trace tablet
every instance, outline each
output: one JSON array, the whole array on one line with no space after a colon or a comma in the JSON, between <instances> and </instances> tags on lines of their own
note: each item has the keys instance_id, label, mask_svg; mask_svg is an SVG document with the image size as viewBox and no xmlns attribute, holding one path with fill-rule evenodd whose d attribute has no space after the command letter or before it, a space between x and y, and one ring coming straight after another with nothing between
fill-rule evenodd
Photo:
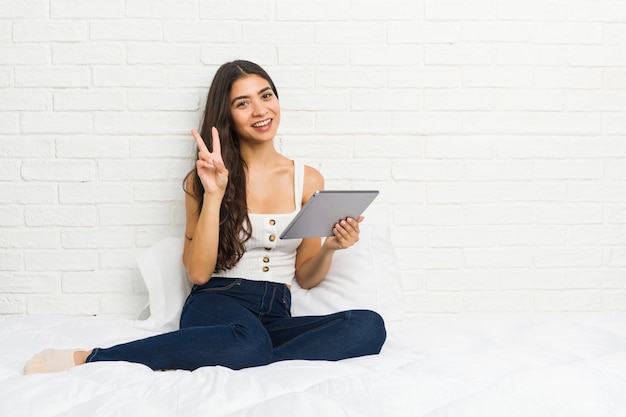
<instances>
[{"instance_id":1,"label":"tablet","mask_svg":"<svg viewBox=\"0 0 626 417\"><path fill-rule=\"evenodd\" d=\"M380 191L374 190L323 190L315 192L309 200L293 219L280 236L281 239L286 239L333 236L333 227L339 221L348 217L358 218L378 195Z\"/></svg>"}]
</instances>

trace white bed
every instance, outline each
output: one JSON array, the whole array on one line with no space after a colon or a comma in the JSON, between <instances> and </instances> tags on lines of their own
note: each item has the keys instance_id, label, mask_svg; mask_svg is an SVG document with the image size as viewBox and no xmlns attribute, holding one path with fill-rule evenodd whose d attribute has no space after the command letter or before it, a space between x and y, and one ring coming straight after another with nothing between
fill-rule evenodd
<instances>
[{"instance_id":1,"label":"white bed","mask_svg":"<svg viewBox=\"0 0 626 417\"><path fill-rule=\"evenodd\" d=\"M347 303L349 307L362 307L364 303L381 311L387 322L388 339L380 355L334 362L290 361L236 371L221 367L205 367L192 372L182 371L154 372L141 365L120 362L87 364L62 373L22 376L22 366L31 355L46 347L59 348L105 346L153 334L171 327L176 315L158 303L170 303L169 295L182 296L166 286L172 282L147 282L152 311L149 319L140 321L93 317L39 316L0 316L0 416L95 416L203 416L222 417L328 416L529 417L626 416L626 313L528 314L489 314L403 319L394 254L376 247L388 243L387 230L375 227L367 231L349 261L340 257L329 283L315 292L294 289L294 307L299 299L301 314L334 308L333 303ZM357 284L340 275L349 267L369 269L371 273ZM348 293L336 294L335 279L347 279ZM148 252L143 261L174 243L170 242ZM364 283L370 291L359 292Z\"/></svg>"}]
</instances>

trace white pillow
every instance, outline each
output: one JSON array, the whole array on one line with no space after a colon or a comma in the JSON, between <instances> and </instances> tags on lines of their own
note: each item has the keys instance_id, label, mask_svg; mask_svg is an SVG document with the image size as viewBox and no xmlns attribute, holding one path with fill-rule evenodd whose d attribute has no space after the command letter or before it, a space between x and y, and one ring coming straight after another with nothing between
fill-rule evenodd
<instances>
[{"instance_id":1,"label":"white pillow","mask_svg":"<svg viewBox=\"0 0 626 417\"><path fill-rule=\"evenodd\" d=\"M149 318L136 320L136 326L145 330L164 331L178 330L182 307L191 288L191 284L187 278L186 271L182 264L183 238L168 237L161 240L140 254L137 259L138 266L148 291L148 298Z\"/></svg>"},{"instance_id":2,"label":"white pillow","mask_svg":"<svg viewBox=\"0 0 626 417\"><path fill-rule=\"evenodd\" d=\"M400 271L395 251L391 243L390 232L388 225L367 225L361 225L360 240L352 247L336 252L329 273L322 283L310 290L304 290L294 281L292 288L292 316L315 315L322 315L350 309L369 309L378 312L387 322L401 320L403 316L403 295ZM183 239L170 237L163 239L140 254L137 259L138 265L148 291L149 301L149 318L136 321L136 326L143 329L164 332L178 329L182 307L191 287L182 263Z\"/></svg>"},{"instance_id":3,"label":"white pillow","mask_svg":"<svg viewBox=\"0 0 626 417\"><path fill-rule=\"evenodd\" d=\"M390 230L387 225L362 224L360 238L356 244L348 249L340 250L335 253L329 272L324 280L317 286L308 290L303 289L294 281L292 288L292 316L329 314L334 312L352 309L369 309L378 312L386 322L401 320L404 314L402 281L397 257L391 242Z\"/></svg>"}]
</instances>

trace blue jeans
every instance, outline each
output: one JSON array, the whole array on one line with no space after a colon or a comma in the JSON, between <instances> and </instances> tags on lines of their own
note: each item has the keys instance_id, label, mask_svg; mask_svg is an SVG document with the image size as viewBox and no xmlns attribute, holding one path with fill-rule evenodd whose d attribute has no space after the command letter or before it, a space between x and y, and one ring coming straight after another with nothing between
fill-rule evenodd
<instances>
[{"instance_id":1,"label":"blue jeans","mask_svg":"<svg viewBox=\"0 0 626 417\"><path fill-rule=\"evenodd\" d=\"M201 286L194 286L183 307L179 330L107 348L95 348L86 362L107 361L124 361L144 364L155 370L180 369L193 370L203 366L219 365L235 369L264 365L281 360L327 360L332 361L379 353L386 338L384 322L380 315L370 310L351 310L323 316L290 317L291 295L289 288L282 284L225 278L212 278L208 283Z\"/></svg>"}]
</instances>

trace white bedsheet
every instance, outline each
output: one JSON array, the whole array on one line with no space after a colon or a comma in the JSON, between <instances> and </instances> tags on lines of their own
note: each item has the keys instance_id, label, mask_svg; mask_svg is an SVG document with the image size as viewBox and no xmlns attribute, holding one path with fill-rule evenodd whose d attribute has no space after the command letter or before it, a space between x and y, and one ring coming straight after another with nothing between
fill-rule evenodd
<instances>
[{"instance_id":1,"label":"white bedsheet","mask_svg":"<svg viewBox=\"0 0 626 417\"><path fill-rule=\"evenodd\" d=\"M508 315L498 314L424 318L389 325L389 339L380 355L336 362L290 361L237 371L221 367L205 367L192 372L182 371L154 372L141 365L125 363L92 363L62 373L22 376L24 361L45 347L58 348L104 346L153 334L136 328L133 321L96 318L29 316L0 316L0 416L68 416L73 417L136 416L206 416L219 417L332 416L523 417L584 417L626 416L626 313L604 314L590 313L562 315Z\"/></svg>"}]
</instances>

